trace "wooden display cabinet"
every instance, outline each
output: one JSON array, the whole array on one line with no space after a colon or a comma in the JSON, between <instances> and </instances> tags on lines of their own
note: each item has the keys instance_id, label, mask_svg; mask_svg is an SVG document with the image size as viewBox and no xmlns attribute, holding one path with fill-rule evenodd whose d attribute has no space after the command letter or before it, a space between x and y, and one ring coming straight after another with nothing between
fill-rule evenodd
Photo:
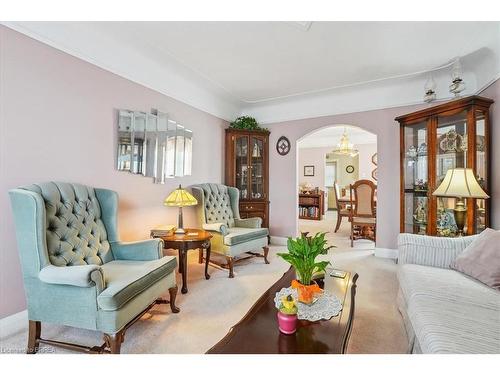
<instances>
[{"instance_id":1,"label":"wooden display cabinet","mask_svg":"<svg viewBox=\"0 0 500 375\"><path fill-rule=\"evenodd\" d=\"M489 107L493 103L491 99L475 96L458 99L395 118L400 124L401 191L400 216L400 232L444 236L457 236L453 212L455 198L434 197L432 194L442 181L448 169L457 168L472 168L482 188L489 194L491 174L490 155L490 126ZM467 235L479 233L489 226L491 200L477 199L467 199L467 221L465 231Z\"/></svg>"},{"instance_id":2,"label":"wooden display cabinet","mask_svg":"<svg viewBox=\"0 0 500 375\"><path fill-rule=\"evenodd\" d=\"M241 218L256 217L261 217L263 221L262 226L268 228L269 222L269 132L261 131L248 131L228 128L225 134L225 181L226 185L236 187L240 190L240 201L239 208Z\"/></svg>"}]
</instances>

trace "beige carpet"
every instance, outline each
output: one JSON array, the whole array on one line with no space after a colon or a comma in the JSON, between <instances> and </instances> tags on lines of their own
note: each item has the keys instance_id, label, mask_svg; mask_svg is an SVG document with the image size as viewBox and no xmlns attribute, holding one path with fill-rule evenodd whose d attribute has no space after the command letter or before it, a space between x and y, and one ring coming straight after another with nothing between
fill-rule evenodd
<instances>
[{"instance_id":1,"label":"beige carpet","mask_svg":"<svg viewBox=\"0 0 500 375\"><path fill-rule=\"evenodd\" d=\"M188 280L189 293L185 295L179 294L178 305L181 309L180 314L172 314L166 305L158 306L128 330L122 348L122 353L203 353L220 340L228 331L231 326L238 322L263 292L278 279L290 266L276 256L276 252L283 251L284 247L272 246L270 250L270 265L265 265L262 259L253 259L242 262L235 268L235 279L227 279L227 272L210 267L211 280L205 280L203 276L203 266L197 263L197 253L193 251L189 258ZM349 248L347 239L348 227L345 223L337 235L329 234L329 241L338 246L329 257L335 267L359 273L354 325L348 349L349 353L404 353L406 349L406 338L401 319L395 304L397 289L396 268L394 261L373 257L373 243L366 241L357 242L354 249ZM96 345L101 343L101 336L98 332L46 324L42 328L42 337L59 340L76 342L85 345ZM24 330L3 339L0 344L4 351L23 351L28 331ZM301 221L301 230L318 231L332 230L334 215L330 212L322 222ZM67 351L55 349L58 354Z\"/></svg>"}]
</instances>

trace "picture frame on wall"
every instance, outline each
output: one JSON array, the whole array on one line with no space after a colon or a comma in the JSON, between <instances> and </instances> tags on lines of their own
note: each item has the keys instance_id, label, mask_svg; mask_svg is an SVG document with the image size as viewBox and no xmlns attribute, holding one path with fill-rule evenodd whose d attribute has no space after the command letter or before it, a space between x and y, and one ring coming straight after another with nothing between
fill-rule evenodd
<instances>
[{"instance_id":1,"label":"picture frame on wall","mask_svg":"<svg viewBox=\"0 0 500 375\"><path fill-rule=\"evenodd\" d=\"M304 176L314 176L315 171L315 167L313 166L304 166Z\"/></svg>"}]
</instances>

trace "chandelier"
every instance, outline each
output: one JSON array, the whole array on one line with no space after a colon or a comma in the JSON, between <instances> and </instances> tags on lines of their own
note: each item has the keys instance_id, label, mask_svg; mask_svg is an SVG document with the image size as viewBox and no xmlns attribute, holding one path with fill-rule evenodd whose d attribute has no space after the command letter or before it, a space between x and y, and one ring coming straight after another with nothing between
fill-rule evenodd
<instances>
[{"instance_id":1,"label":"chandelier","mask_svg":"<svg viewBox=\"0 0 500 375\"><path fill-rule=\"evenodd\" d=\"M348 155L352 157L356 156L358 154L358 150L354 149L354 145L353 144L349 142L349 138L347 134L346 128L344 128L344 131L339 143L338 143L336 148L333 151L334 154L341 155Z\"/></svg>"}]
</instances>

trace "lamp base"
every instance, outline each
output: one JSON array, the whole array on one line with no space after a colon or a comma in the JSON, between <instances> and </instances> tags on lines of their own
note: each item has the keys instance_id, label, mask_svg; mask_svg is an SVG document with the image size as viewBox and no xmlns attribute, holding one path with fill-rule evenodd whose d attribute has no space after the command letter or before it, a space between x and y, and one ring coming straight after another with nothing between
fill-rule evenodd
<instances>
[{"instance_id":1,"label":"lamp base","mask_svg":"<svg viewBox=\"0 0 500 375\"><path fill-rule=\"evenodd\" d=\"M176 231L175 229L175 234L185 234L186 232L183 228L183 214L182 207L179 207L178 224Z\"/></svg>"},{"instance_id":2,"label":"lamp base","mask_svg":"<svg viewBox=\"0 0 500 375\"><path fill-rule=\"evenodd\" d=\"M464 234L464 228L466 220L467 212L467 208L465 207L465 203L463 198L456 198L456 201L454 211L454 216L458 231L458 236L463 236Z\"/></svg>"}]
</instances>

